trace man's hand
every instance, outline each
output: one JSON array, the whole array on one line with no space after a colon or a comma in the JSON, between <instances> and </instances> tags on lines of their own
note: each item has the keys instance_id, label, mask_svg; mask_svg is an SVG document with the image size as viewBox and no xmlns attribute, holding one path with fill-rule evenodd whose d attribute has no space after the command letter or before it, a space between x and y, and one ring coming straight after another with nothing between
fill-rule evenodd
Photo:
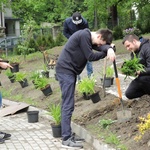
<instances>
[{"instance_id":1,"label":"man's hand","mask_svg":"<svg viewBox=\"0 0 150 150\"><path fill-rule=\"evenodd\" d=\"M0 62L0 67L4 69L10 68L14 68L8 63L4 62Z\"/></svg>"},{"instance_id":2,"label":"man's hand","mask_svg":"<svg viewBox=\"0 0 150 150\"><path fill-rule=\"evenodd\" d=\"M114 50L111 48L109 48L107 52L107 59L111 60L113 62L115 60L116 56Z\"/></svg>"}]
</instances>

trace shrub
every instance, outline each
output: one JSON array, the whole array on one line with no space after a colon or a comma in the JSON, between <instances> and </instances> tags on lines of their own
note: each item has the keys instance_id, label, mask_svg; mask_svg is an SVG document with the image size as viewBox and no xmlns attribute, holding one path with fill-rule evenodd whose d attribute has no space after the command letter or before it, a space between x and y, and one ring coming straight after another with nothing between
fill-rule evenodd
<instances>
[{"instance_id":1,"label":"shrub","mask_svg":"<svg viewBox=\"0 0 150 150\"><path fill-rule=\"evenodd\" d=\"M123 37L122 28L120 26L116 26L115 28L114 26L113 33L114 40L121 39Z\"/></svg>"},{"instance_id":2,"label":"shrub","mask_svg":"<svg viewBox=\"0 0 150 150\"><path fill-rule=\"evenodd\" d=\"M124 36L130 34L134 34L140 37L141 35L141 30L135 27L131 28L130 28L123 30L123 34Z\"/></svg>"}]
</instances>

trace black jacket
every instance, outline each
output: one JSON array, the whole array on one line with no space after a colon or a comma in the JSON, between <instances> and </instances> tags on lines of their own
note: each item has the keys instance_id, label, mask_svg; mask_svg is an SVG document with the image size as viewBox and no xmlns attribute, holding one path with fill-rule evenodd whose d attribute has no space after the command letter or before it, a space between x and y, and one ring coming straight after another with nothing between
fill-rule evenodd
<instances>
[{"instance_id":1,"label":"black jacket","mask_svg":"<svg viewBox=\"0 0 150 150\"><path fill-rule=\"evenodd\" d=\"M136 56L140 58L140 63L144 65L145 67L145 71L147 72L143 72L139 74L142 75L150 75L150 40L149 39L145 39L143 38L140 46L138 50L136 51L135 52ZM131 58L133 58L133 53L131 53Z\"/></svg>"},{"instance_id":2,"label":"black jacket","mask_svg":"<svg viewBox=\"0 0 150 150\"><path fill-rule=\"evenodd\" d=\"M66 38L69 39L71 35L77 31L82 29L89 28L87 20L82 17L82 23L78 25L74 24L72 21L72 17L70 17L66 19L64 23L63 33Z\"/></svg>"},{"instance_id":3,"label":"black jacket","mask_svg":"<svg viewBox=\"0 0 150 150\"><path fill-rule=\"evenodd\" d=\"M57 61L56 68L56 73L60 73L71 74L79 75L83 70L88 60L89 61L95 61L103 58L107 55L107 51L110 46L109 45L99 46L101 47L96 47L97 51L100 51L95 53L91 50L94 48L92 44L91 37L91 33L89 29L83 29L85 30L80 30L74 33L69 39L61 53Z\"/></svg>"}]
</instances>

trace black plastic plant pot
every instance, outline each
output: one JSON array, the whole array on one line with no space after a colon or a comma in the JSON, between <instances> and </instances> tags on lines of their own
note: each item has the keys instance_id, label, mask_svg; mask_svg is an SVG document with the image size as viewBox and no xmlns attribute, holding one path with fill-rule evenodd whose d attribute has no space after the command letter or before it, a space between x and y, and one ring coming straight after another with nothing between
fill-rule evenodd
<instances>
[{"instance_id":1,"label":"black plastic plant pot","mask_svg":"<svg viewBox=\"0 0 150 150\"><path fill-rule=\"evenodd\" d=\"M100 92L95 92L97 93L92 94L90 97L93 103L96 103L100 101L101 99L99 93Z\"/></svg>"},{"instance_id":2,"label":"black plastic plant pot","mask_svg":"<svg viewBox=\"0 0 150 150\"><path fill-rule=\"evenodd\" d=\"M28 86L28 82L27 79L22 80L24 81L19 81L20 84L22 88L24 88Z\"/></svg>"},{"instance_id":3,"label":"black plastic plant pot","mask_svg":"<svg viewBox=\"0 0 150 150\"><path fill-rule=\"evenodd\" d=\"M15 81L15 76L13 75L8 77L11 83L14 83Z\"/></svg>"},{"instance_id":4,"label":"black plastic plant pot","mask_svg":"<svg viewBox=\"0 0 150 150\"><path fill-rule=\"evenodd\" d=\"M39 118L39 111L28 111L27 114L28 119L28 123L33 123L38 122Z\"/></svg>"},{"instance_id":5,"label":"black plastic plant pot","mask_svg":"<svg viewBox=\"0 0 150 150\"><path fill-rule=\"evenodd\" d=\"M14 68L10 68L10 69L12 73L17 72L19 72L19 63L15 63L10 65Z\"/></svg>"},{"instance_id":6,"label":"black plastic plant pot","mask_svg":"<svg viewBox=\"0 0 150 150\"><path fill-rule=\"evenodd\" d=\"M41 90L45 96L48 96L52 94L52 90L50 85L49 84L43 89L41 89Z\"/></svg>"},{"instance_id":7,"label":"black plastic plant pot","mask_svg":"<svg viewBox=\"0 0 150 150\"><path fill-rule=\"evenodd\" d=\"M110 77L105 77L105 82L103 81L103 78L101 78L101 83L104 84L105 87L110 87L113 84L113 78ZM103 83L104 82L104 83Z\"/></svg>"},{"instance_id":8,"label":"black plastic plant pot","mask_svg":"<svg viewBox=\"0 0 150 150\"><path fill-rule=\"evenodd\" d=\"M43 71L42 74L44 76L47 78L49 78L49 71Z\"/></svg>"},{"instance_id":9,"label":"black plastic plant pot","mask_svg":"<svg viewBox=\"0 0 150 150\"><path fill-rule=\"evenodd\" d=\"M83 92L83 97L85 100L89 100L90 98L90 96L88 94L84 93Z\"/></svg>"},{"instance_id":10,"label":"black plastic plant pot","mask_svg":"<svg viewBox=\"0 0 150 150\"><path fill-rule=\"evenodd\" d=\"M51 124L53 137L58 138L62 137L61 136L61 125L57 125Z\"/></svg>"}]
</instances>

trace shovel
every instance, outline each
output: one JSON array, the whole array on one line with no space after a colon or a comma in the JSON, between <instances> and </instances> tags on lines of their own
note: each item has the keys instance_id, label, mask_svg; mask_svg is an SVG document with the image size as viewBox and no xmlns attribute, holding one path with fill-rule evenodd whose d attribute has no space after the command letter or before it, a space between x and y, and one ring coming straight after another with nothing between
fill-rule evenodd
<instances>
[{"instance_id":1,"label":"shovel","mask_svg":"<svg viewBox=\"0 0 150 150\"><path fill-rule=\"evenodd\" d=\"M113 63L114 67L115 75L116 79L116 83L118 91L118 93L120 101L122 108L122 110L121 111L117 111L117 117L119 122L121 122L128 121L131 117L131 111L129 110L125 110L124 108L124 104L122 98L122 94L120 86L120 81L118 77L118 74L116 64L116 62L115 59Z\"/></svg>"}]
</instances>

